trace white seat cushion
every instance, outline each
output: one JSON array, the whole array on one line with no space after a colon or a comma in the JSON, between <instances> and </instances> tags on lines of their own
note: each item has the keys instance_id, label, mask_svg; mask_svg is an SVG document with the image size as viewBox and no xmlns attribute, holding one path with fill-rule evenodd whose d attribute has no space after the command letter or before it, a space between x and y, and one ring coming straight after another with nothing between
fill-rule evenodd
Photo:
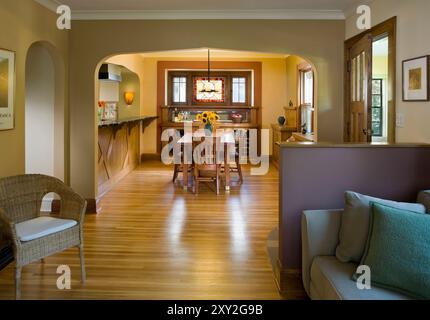
<instances>
[{"instance_id":1,"label":"white seat cushion","mask_svg":"<svg viewBox=\"0 0 430 320\"><path fill-rule=\"evenodd\" d=\"M15 225L16 229L17 235L20 241L24 242L33 240L68 229L76 225L77 225L77 221L73 220L53 218L54 217L40 217L33 219L22 222Z\"/></svg>"}]
</instances>

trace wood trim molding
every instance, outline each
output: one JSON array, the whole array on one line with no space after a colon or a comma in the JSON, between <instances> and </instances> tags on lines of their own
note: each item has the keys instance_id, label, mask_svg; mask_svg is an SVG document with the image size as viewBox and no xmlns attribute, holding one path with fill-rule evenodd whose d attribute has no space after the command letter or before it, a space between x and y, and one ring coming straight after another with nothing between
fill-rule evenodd
<instances>
[{"instance_id":1,"label":"wood trim molding","mask_svg":"<svg viewBox=\"0 0 430 320\"><path fill-rule=\"evenodd\" d=\"M141 154L141 159L142 163L144 161L159 161L161 157L161 155L157 153L153 154L149 154L145 153L147 154L143 153L145 154Z\"/></svg>"},{"instance_id":2,"label":"wood trim molding","mask_svg":"<svg viewBox=\"0 0 430 320\"><path fill-rule=\"evenodd\" d=\"M278 259L275 268L275 281L279 291L282 294L289 294L295 292L304 294L303 298L308 297L304 293L305 291L303 287L302 280L302 273L300 269L289 269L283 268L279 260Z\"/></svg>"},{"instance_id":3,"label":"wood trim molding","mask_svg":"<svg viewBox=\"0 0 430 320\"><path fill-rule=\"evenodd\" d=\"M212 20L244 20L242 19L260 20L345 20L345 13L341 10L326 10L282 9L264 9L254 10L250 9L236 10L168 10L113 10L73 10L72 15L72 20L203 20L207 19ZM38 0L41 2L49 1Z\"/></svg>"},{"instance_id":4,"label":"wood trim molding","mask_svg":"<svg viewBox=\"0 0 430 320\"><path fill-rule=\"evenodd\" d=\"M389 72L388 85L389 89L388 98L388 143L395 143L396 139L396 107L397 87L396 83L397 61L396 63L397 55L397 43L397 17L395 16L375 26L371 29L363 32L345 41L344 48L344 130L344 142L349 141L350 140L349 133L349 102L350 98L349 93L349 88L350 84L348 80L348 70L349 52L350 48L367 34L370 34L374 39L378 39L388 35L389 39L389 49L388 58Z\"/></svg>"}]
</instances>

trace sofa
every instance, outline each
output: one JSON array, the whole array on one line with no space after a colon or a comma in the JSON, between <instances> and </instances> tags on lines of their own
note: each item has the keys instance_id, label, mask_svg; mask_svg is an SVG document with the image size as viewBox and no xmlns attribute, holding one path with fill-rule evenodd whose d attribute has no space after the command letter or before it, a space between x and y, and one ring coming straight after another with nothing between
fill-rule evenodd
<instances>
[{"instance_id":1,"label":"sofa","mask_svg":"<svg viewBox=\"0 0 430 320\"><path fill-rule=\"evenodd\" d=\"M341 262L335 257L336 248L339 242L339 233L343 210L309 210L303 212L301 223L302 247L302 277L304 287L309 297L314 300L410 300L411 298L400 293L373 286L368 290L359 290L352 278L359 264ZM430 191L422 191L418 197L418 202L423 204L430 213Z\"/></svg>"}]
</instances>

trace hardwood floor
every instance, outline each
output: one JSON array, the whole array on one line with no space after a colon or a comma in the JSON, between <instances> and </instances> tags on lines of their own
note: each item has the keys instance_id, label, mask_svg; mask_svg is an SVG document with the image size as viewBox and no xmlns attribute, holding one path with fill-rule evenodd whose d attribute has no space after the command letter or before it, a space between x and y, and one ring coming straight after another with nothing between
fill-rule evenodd
<instances>
[{"instance_id":1,"label":"hardwood floor","mask_svg":"<svg viewBox=\"0 0 430 320\"><path fill-rule=\"evenodd\" d=\"M250 176L248 168L244 167L245 183L240 187L235 185L228 195L223 190L218 197L207 185L202 184L199 196L181 189L181 176L175 186L171 182L173 169L156 162L144 162L140 167L129 175L101 200L102 211L99 215L87 215L85 225L85 254L87 269L87 285L80 284L78 249L72 249L46 259L44 264L38 262L23 268L22 280L22 299L280 299L274 279L266 247L268 234L278 225L278 172L272 168L267 176ZM14 298L13 264L0 272L0 299L10 299ZM56 267L63 264L70 265L72 272L72 290L61 291L56 288Z\"/></svg>"}]
</instances>

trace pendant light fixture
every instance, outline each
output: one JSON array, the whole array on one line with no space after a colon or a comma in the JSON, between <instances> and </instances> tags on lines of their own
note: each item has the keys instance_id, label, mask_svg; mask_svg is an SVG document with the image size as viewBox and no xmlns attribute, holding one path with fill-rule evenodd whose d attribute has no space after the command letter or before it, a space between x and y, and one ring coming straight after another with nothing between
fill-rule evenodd
<instances>
[{"instance_id":1,"label":"pendant light fixture","mask_svg":"<svg viewBox=\"0 0 430 320\"><path fill-rule=\"evenodd\" d=\"M208 70L207 81L205 81L202 90L199 92L207 94L212 94L217 92L217 91L214 84L211 80L211 62L210 49L208 49Z\"/></svg>"}]
</instances>

